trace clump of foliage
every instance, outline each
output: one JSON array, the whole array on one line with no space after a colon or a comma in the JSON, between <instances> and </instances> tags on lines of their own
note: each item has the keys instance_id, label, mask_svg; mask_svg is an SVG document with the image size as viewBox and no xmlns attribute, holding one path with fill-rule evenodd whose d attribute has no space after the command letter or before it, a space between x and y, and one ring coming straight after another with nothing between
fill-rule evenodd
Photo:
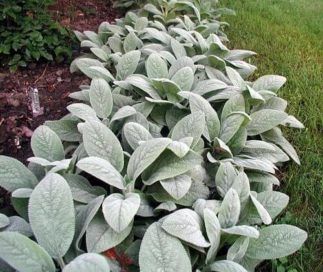
<instances>
[{"instance_id":1,"label":"clump of foliage","mask_svg":"<svg viewBox=\"0 0 323 272\"><path fill-rule=\"evenodd\" d=\"M25 67L28 63L41 60L50 61L54 60L61 61L67 58L71 58L72 52L72 45L74 41L74 36L65 28L58 23L52 20L47 9L47 7L54 1L50 0L0 0L0 57L2 65L9 66L11 70L15 70L19 67Z\"/></svg>"},{"instance_id":2,"label":"clump of foliage","mask_svg":"<svg viewBox=\"0 0 323 272\"><path fill-rule=\"evenodd\" d=\"M0 185L12 193L12 203L19 216L1 215L0 250L1 265L10 271L9 265L20 271L55 271L58 266L64 271L140 271L144 272L159 271L201 271L240 272L253 271L263 260L282 258L297 251L307 238L306 232L294 226L272 223L288 204L289 196L274 190L279 184L275 171L279 165L291 159L300 163L295 150L283 135L279 126L304 127L299 121L285 112L287 102L278 96L278 90L286 81L285 77L274 75L263 76L252 82L245 80L256 68L244 60L256 53L245 50L229 50L223 42L227 39L223 31L225 24L218 20L216 8L201 12L200 6L188 1L163 1L162 5L148 4L135 13L131 12L114 24L102 23L97 33L89 31L76 33L87 53L72 62L71 71L80 71L92 79L91 84L82 86L80 91L72 93L71 97L81 101L67 106L70 113L60 120L49 121L35 130L30 143L35 157L29 158L28 168L13 158L0 156Z\"/></svg>"}]
</instances>

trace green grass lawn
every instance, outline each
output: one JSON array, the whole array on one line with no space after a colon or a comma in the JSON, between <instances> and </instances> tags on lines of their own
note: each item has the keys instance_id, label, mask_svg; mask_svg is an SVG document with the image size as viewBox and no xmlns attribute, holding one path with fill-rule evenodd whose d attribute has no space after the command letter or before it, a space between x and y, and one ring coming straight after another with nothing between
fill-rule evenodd
<instances>
[{"instance_id":1,"label":"green grass lawn","mask_svg":"<svg viewBox=\"0 0 323 272\"><path fill-rule=\"evenodd\" d=\"M288 258L288 264L284 266L306 272L311 271L316 272L323 271L323 231L322 227L323 199L323 107L323 0L221 0L221 5L232 8L236 11L237 16L225 18L231 24L226 32L230 40L230 47L253 50L259 54L251 61L257 65L256 77L266 74L280 74L288 78L286 86L280 91L280 96L289 102L288 112L294 115L305 124L306 129L300 131L293 129L286 130L287 137L297 149L301 159L301 167L291 162L284 170L284 176L281 190L290 195L290 203L285 214L277 221L296 225L308 231L309 238L302 250ZM273 267L272 271L276 271Z\"/></svg>"}]
</instances>

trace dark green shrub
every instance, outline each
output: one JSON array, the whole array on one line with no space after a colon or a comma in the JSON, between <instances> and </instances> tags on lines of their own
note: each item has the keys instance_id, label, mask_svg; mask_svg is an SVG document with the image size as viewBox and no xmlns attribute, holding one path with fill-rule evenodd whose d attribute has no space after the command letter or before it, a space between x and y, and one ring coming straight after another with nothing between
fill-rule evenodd
<instances>
[{"instance_id":1,"label":"dark green shrub","mask_svg":"<svg viewBox=\"0 0 323 272\"><path fill-rule=\"evenodd\" d=\"M71 47L74 39L69 30L63 27L58 23L52 20L48 11L48 6L54 2L51 0L0 0L0 56L1 64L10 67L10 70L15 70L20 66L25 67L27 63L42 60L53 61L51 60L61 61L66 58L70 58L72 51Z\"/></svg>"}]
</instances>

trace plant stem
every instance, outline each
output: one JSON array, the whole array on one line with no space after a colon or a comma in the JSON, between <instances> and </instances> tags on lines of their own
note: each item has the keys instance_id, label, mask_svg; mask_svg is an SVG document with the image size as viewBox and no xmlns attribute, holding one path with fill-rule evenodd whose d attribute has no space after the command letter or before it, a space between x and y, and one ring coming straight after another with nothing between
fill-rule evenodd
<instances>
[{"instance_id":1,"label":"plant stem","mask_svg":"<svg viewBox=\"0 0 323 272\"><path fill-rule=\"evenodd\" d=\"M57 261L61 269L62 271L65 266L65 263L62 257L61 257L57 259Z\"/></svg>"}]
</instances>

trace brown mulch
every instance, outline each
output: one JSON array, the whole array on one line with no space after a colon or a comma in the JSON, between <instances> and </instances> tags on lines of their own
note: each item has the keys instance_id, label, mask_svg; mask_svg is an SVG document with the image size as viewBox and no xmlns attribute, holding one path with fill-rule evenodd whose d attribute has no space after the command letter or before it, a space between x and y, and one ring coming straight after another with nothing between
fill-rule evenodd
<instances>
[{"instance_id":1,"label":"brown mulch","mask_svg":"<svg viewBox=\"0 0 323 272\"><path fill-rule=\"evenodd\" d=\"M85 76L69 73L69 64L65 63L34 64L29 65L26 69L22 69L14 73L10 73L7 69L0 69L0 154L14 157L23 162L32 155L30 148L30 138L34 129L40 125L46 120L51 120L58 119L66 113L66 105L71 101L68 97L69 93L77 91L80 84L89 83ZM104 21L113 22L118 15L116 11L112 9L112 2L109 0L57 0L55 4L49 8L53 18L68 28L81 31L88 30L96 31L100 23ZM30 87L37 88L39 92L40 106L44 108L44 113L37 117L33 117L28 92Z\"/></svg>"}]
</instances>

